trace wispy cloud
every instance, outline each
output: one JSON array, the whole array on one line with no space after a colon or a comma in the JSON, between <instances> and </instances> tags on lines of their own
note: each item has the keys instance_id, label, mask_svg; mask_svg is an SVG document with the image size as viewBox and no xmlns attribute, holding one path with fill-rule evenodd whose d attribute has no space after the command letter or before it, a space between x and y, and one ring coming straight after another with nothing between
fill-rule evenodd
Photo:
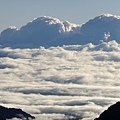
<instances>
[{"instance_id":1,"label":"wispy cloud","mask_svg":"<svg viewBox=\"0 0 120 120\"><path fill-rule=\"evenodd\" d=\"M119 73L120 63L119 48L119 44L114 41L102 43L98 45L88 44L83 46L79 45L57 47L53 47L46 49L42 47L34 49L16 49L6 48L0 49L0 86L0 104L9 107L14 107L21 108L27 112L35 115L38 120L44 119L47 120L62 119L66 120L70 118L78 117L82 120L92 120L97 117L100 113L110 105L114 103L119 100L120 96L119 91L120 93L120 78ZM110 49L103 49L108 48Z\"/></svg>"}]
</instances>

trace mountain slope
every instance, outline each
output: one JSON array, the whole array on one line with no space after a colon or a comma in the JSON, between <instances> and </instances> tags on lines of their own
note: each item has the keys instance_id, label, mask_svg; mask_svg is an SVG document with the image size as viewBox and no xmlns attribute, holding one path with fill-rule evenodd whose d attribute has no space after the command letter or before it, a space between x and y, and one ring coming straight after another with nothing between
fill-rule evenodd
<instances>
[{"instance_id":1,"label":"mountain slope","mask_svg":"<svg viewBox=\"0 0 120 120\"><path fill-rule=\"evenodd\" d=\"M99 117L99 118L94 119L97 120L120 120L120 102L115 103L117 104L112 105L106 110L102 113L101 114Z\"/></svg>"},{"instance_id":2,"label":"mountain slope","mask_svg":"<svg viewBox=\"0 0 120 120\"><path fill-rule=\"evenodd\" d=\"M8 119L17 118L24 120L24 119L28 120L32 120L36 118L35 117L30 115L31 114L29 114L25 112L20 109L12 108L7 108L3 106L0 106L0 120L4 120Z\"/></svg>"}]
</instances>

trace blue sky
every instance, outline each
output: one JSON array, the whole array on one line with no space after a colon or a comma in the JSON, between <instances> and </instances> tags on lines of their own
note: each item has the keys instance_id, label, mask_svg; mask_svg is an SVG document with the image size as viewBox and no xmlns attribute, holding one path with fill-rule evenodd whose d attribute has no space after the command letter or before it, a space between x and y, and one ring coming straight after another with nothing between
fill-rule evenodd
<instances>
[{"instance_id":1,"label":"blue sky","mask_svg":"<svg viewBox=\"0 0 120 120\"><path fill-rule=\"evenodd\" d=\"M85 22L92 18L93 18L104 13L110 13L116 15L120 15L120 0L110 0L112 1L104 0L63 0L0 0L0 32L6 28L10 26L15 26L18 28L19 28L35 18L42 16L51 16L59 19L62 21L63 21L67 20L71 22L80 24Z\"/></svg>"}]
</instances>

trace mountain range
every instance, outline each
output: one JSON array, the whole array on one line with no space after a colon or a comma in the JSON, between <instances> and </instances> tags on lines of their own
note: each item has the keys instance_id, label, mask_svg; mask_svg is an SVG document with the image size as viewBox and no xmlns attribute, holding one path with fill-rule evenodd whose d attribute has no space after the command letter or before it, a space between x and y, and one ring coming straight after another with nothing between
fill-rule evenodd
<instances>
[{"instance_id":1,"label":"mountain range","mask_svg":"<svg viewBox=\"0 0 120 120\"><path fill-rule=\"evenodd\" d=\"M13 26L6 29L1 32L0 37L0 45L4 47L8 46L11 47L18 47L22 48L27 47L35 47L44 46L44 47L57 46L68 45L83 44L81 45L89 43L98 44L102 41L100 40L107 41L116 40L119 44L120 42L120 33L119 35L120 29L120 16L113 15L109 14L103 14L101 15L96 17L81 25L71 23L67 21L63 22L56 18L48 17L50 16L45 16L37 18L32 21L28 22L27 24L23 26L19 29Z\"/></svg>"}]
</instances>

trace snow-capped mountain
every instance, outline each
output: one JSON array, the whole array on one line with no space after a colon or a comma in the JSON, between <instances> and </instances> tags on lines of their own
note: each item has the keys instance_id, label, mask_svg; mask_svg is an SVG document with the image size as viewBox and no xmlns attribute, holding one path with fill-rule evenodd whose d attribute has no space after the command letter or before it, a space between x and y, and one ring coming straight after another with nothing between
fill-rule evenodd
<instances>
[{"instance_id":1,"label":"snow-capped mountain","mask_svg":"<svg viewBox=\"0 0 120 120\"><path fill-rule=\"evenodd\" d=\"M10 27L1 32L0 39L0 44L4 46L28 47L35 47L42 46L47 47L54 46L69 45L78 44L82 44L91 43L96 44L100 43L100 40L108 41L115 40L119 43L120 43L120 33L119 35L120 27L120 16L117 16L109 14L104 14L99 16L98 16L93 19L91 19L87 22L82 25L79 25L68 22L69 21L61 22L59 19L50 17L48 16L40 17L28 23L19 29L18 29L15 27Z\"/></svg>"}]
</instances>

